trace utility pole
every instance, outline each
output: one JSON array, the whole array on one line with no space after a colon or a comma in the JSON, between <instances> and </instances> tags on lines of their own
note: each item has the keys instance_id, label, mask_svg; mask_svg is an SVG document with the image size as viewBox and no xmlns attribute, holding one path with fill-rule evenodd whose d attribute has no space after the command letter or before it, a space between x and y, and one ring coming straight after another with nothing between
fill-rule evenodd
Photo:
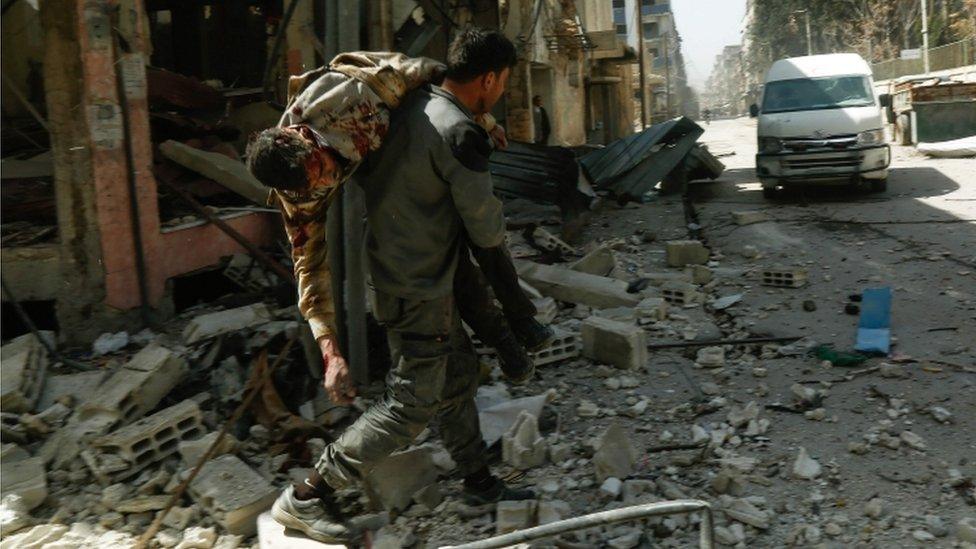
<instances>
[{"instance_id":1,"label":"utility pole","mask_svg":"<svg viewBox=\"0 0 976 549\"><path fill-rule=\"evenodd\" d=\"M807 48L807 55L813 55L812 43L811 38L811 31L809 13L809 9L805 9L801 10L796 10L792 13L803 13L805 17L806 44Z\"/></svg>"},{"instance_id":2,"label":"utility pole","mask_svg":"<svg viewBox=\"0 0 976 549\"><path fill-rule=\"evenodd\" d=\"M635 17L638 39L639 61L639 79L640 97L641 119L641 129L646 128L647 122L647 117L646 98L647 94L646 81L645 56L646 46L644 42L643 23L641 11L641 0L634 0L636 16Z\"/></svg>"},{"instance_id":3,"label":"utility pole","mask_svg":"<svg viewBox=\"0 0 976 549\"><path fill-rule=\"evenodd\" d=\"M930 73L929 50L928 21L928 0L920 0L921 4L922 42L922 53L924 72L926 74Z\"/></svg>"}]
</instances>

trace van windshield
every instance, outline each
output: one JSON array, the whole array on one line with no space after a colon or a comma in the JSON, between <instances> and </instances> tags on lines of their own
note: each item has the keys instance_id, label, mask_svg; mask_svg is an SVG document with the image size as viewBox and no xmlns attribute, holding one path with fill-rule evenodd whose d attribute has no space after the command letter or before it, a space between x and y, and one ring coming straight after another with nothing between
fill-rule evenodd
<instances>
[{"instance_id":1,"label":"van windshield","mask_svg":"<svg viewBox=\"0 0 976 549\"><path fill-rule=\"evenodd\" d=\"M765 86L762 113L770 113L866 106L875 105L875 99L867 77L861 76L842 76L810 79L806 78L768 82Z\"/></svg>"}]
</instances>

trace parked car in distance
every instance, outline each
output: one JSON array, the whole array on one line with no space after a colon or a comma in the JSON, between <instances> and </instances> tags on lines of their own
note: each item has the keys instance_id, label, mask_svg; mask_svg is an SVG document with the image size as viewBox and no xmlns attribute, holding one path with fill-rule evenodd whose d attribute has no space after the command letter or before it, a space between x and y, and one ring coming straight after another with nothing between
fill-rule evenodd
<instances>
[{"instance_id":1,"label":"parked car in distance","mask_svg":"<svg viewBox=\"0 0 976 549\"><path fill-rule=\"evenodd\" d=\"M750 105L750 115L758 118L756 168L766 198L774 197L779 187L800 184L865 185L875 192L882 192L886 189L891 153L884 137L882 107L890 104L890 95L875 96L870 67L858 54L842 53L789 58L776 61L768 71L759 105Z\"/></svg>"}]
</instances>

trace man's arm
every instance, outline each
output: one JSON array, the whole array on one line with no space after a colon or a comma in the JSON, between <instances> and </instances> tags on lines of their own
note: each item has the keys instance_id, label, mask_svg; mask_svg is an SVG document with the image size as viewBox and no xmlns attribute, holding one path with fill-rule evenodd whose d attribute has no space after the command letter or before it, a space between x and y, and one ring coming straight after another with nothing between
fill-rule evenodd
<instances>
[{"instance_id":1,"label":"man's arm","mask_svg":"<svg viewBox=\"0 0 976 549\"><path fill-rule=\"evenodd\" d=\"M485 130L472 121L466 121L451 128L445 137L445 146L434 156L435 168L449 185L455 205L471 240L477 246L487 248L498 246L504 241L505 225L501 202L494 195L488 164L491 147Z\"/></svg>"}]
</instances>

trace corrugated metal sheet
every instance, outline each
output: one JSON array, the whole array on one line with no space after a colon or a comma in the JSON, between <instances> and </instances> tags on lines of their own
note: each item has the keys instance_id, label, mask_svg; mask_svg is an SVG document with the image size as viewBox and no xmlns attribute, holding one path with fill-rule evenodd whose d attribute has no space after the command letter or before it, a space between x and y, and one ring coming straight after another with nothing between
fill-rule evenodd
<instances>
[{"instance_id":1,"label":"corrugated metal sheet","mask_svg":"<svg viewBox=\"0 0 976 549\"><path fill-rule=\"evenodd\" d=\"M540 145L510 141L506 150L494 151L491 156L489 166L496 192L503 197L516 197L558 205L565 218L574 216L587 209L591 198L579 190L579 182L581 175L575 154L569 149L562 147Z\"/></svg>"},{"instance_id":2,"label":"corrugated metal sheet","mask_svg":"<svg viewBox=\"0 0 976 549\"><path fill-rule=\"evenodd\" d=\"M587 154L580 159L581 166L595 186L612 191L617 197L637 199L650 190L684 159L704 131L699 125L684 117L679 117L663 123L652 126L637 134L612 142L606 147Z\"/></svg>"}]
</instances>

